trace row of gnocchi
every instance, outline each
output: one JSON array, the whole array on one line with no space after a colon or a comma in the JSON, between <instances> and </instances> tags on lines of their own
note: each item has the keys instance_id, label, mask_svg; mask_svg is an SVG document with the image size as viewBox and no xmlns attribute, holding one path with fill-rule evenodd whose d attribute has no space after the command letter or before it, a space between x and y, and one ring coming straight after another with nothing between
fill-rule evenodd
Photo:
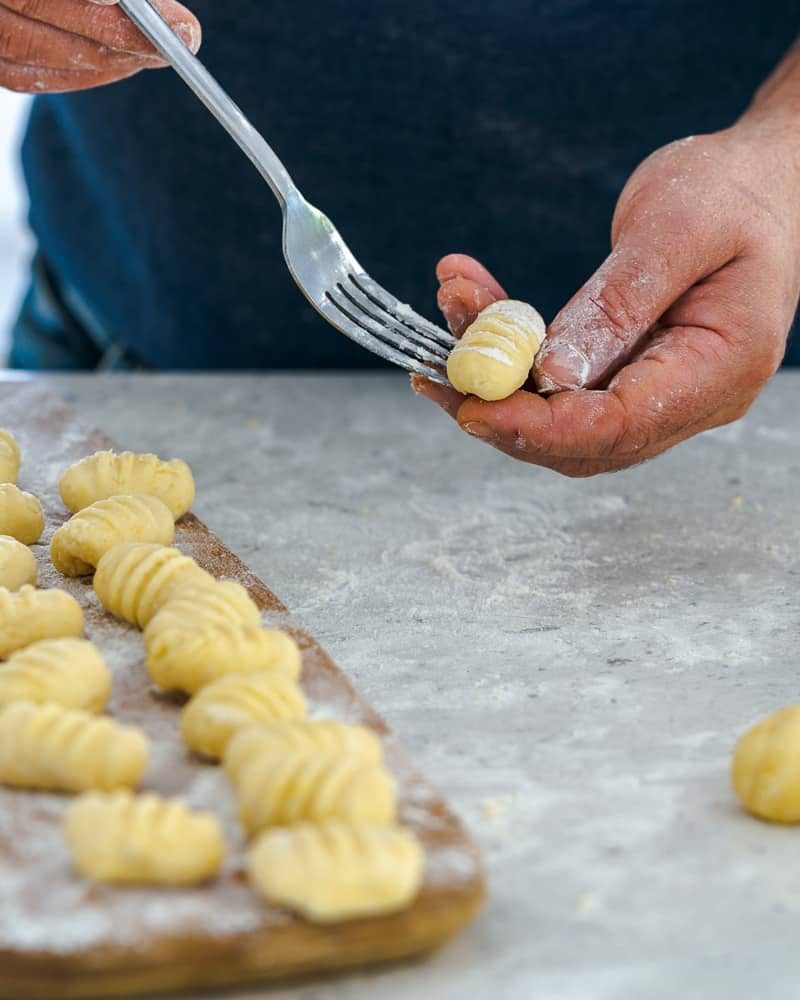
<instances>
[{"instance_id":1,"label":"row of gnocchi","mask_svg":"<svg viewBox=\"0 0 800 1000\"><path fill-rule=\"evenodd\" d=\"M92 575L99 602L113 615L144 630L147 670L156 685L192 695L182 712L181 729L186 746L209 762L223 760L239 802L242 823L250 838L248 872L265 899L321 921L394 911L408 905L418 891L424 867L423 851L411 832L396 826L396 793L393 779L382 764L382 744L369 728L336 722L308 720L308 704L300 686L301 652L288 633L262 627L260 612L245 589L233 581L219 581L174 547L174 523L192 504L195 489L188 465L147 456L102 452L83 460L61 476L59 492L74 516L54 533L50 549L55 568L70 576ZM84 617L77 602L62 590L35 590L35 574L16 588L0 586L0 698L0 782L13 787L83 793L67 811L63 829L76 867L86 877L109 882L197 884L217 874L226 851L222 827L214 814L190 811L183 802L135 792L147 769L150 748L144 732L103 715L113 680L98 648L81 638ZM0 509L0 528L18 529Z\"/></svg>"}]
</instances>

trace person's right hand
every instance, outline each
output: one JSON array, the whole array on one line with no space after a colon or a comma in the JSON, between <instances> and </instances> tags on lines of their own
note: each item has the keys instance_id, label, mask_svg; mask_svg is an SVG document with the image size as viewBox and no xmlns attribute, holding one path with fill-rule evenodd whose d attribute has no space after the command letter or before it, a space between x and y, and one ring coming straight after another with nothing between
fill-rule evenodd
<instances>
[{"instance_id":1,"label":"person's right hand","mask_svg":"<svg viewBox=\"0 0 800 1000\"><path fill-rule=\"evenodd\" d=\"M121 80L147 68L158 68L166 64L124 13L116 6L117 0L0 0L0 86L15 91L35 94L83 90ZM192 52L199 50L201 39L200 24L191 12L175 0L155 0L155 5Z\"/></svg>"}]
</instances>

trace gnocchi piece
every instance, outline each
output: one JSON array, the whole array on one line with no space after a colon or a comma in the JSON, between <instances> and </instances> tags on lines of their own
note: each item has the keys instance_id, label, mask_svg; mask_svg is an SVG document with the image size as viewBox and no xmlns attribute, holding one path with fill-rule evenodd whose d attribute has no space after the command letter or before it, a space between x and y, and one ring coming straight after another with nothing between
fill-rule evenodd
<instances>
[{"instance_id":1,"label":"gnocchi piece","mask_svg":"<svg viewBox=\"0 0 800 1000\"><path fill-rule=\"evenodd\" d=\"M732 784L744 808L751 813L763 819L780 823L800 823L800 705L794 705L776 711L748 730L740 739L735 750L732 763Z\"/></svg>"},{"instance_id":2,"label":"gnocchi piece","mask_svg":"<svg viewBox=\"0 0 800 1000\"><path fill-rule=\"evenodd\" d=\"M396 827L389 828L347 824L335 819L319 825L303 824L287 829L269 830L259 836L247 854L247 870L251 881L268 904L292 909L310 920L322 923L397 912L409 906L419 891L424 872L425 861L423 849L411 831Z\"/></svg>"},{"instance_id":3,"label":"gnocchi piece","mask_svg":"<svg viewBox=\"0 0 800 1000\"><path fill-rule=\"evenodd\" d=\"M177 549L154 544L132 542L115 545L104 554L98 563L93 583L95 591L103 606L114 615L143 629L158 611L183 587L190 585L203 585L215 583L214 578L204 570L190 557L183 554Z\"/></svg>"},{"instance_id":4,"label":"gnocchi piece","mask_svg":"<svg viewBox=\"0 0 800 1000\"><path fill-rule=\"evenodd\" d=\"M134 787L139 783L147 765L149 750L147 738L140 729L121 725L109 717L98 717L86 712L50 703L41 705L18 700L0 712L0 783L25 788L76 792L90 790L110 791L119 788Z\"/></svg>"},{"instance_id":5,"label":"gnocchi piece","mask_svg":"<svg viewBox=\"0 0 800 1000\"><path fill-rule=\"evenodd\" d=\"M258 626L226 622L211 624L201 624L195 629L162 627L149 633L146 645L148 670L153 681L166 690L180 690L193 694L211 682L232 673L240 674L263 671L281 674L295 680L299 677L301 669L301 655L297 644L287 633L273 629L263 629Z\"/></svg>"},{"instance_id":6,"label":"gnocchi piece","mask_svg":"<svg viewBox=\"0 0 800 1000\"><path fill-rule=\"evenodd\" d=\"M198 586L194 581L178 591L150 621L145 630L145 641L149 646L155 635L163 631L191 631L204 624L221 624L230 623L260 625L260 611L244 587L233 581L217 581L212 578L212 582Z\"/></svg>"},{"instance_id":7,"label":"gnocchi piece","mask_svg":"<svg viewBox=\"0 0 800 1000\"><path fill-rule=\"evenodd\" d=\"M20 465L20 449L13 435L7 430L0 428L0 483L16 483Z\"/></svg>"},{"instance_id":8,"label":"gnocchi piece","mask_svg":"<svg viewBox=\"0 0 800 1000\"><path fill-rule=\"evenodd\" d=\"M45 523L42 508L38 499L31 494L20 490L14 484L0 484L0 534L11 536L25 545L33 545L38 541L44 530Z\"/></svg>"},{"instance_id":9,"label":"gnocchi piece","mask_svg":"<svg viewBox=\"0 0 800 1000\"><path fill-rule=\"evenodd\" d=\"M307 709L306 700L299 686L291 677L265 672L246 674L231 674L206 686L189 701L182 714L182 733L184 741L189 748L207 757L221 758L230 739L236 730L258 721L306 717Z\"/></svg>"},{"instance_id":10,"label":"gnocchi piece","mask_svg":"<svg viewBox=\"0 0 800 1000\"><path fill-rule=\"evenodd\" d=\"M14 653L0 670L0 707L15 701L38 703L52 702L70 708L82 709L92 713L100 713L106 708L112 685L111 674L99 650L89 641L77 638L42 640Z\"/></svg>"},{"instance_id":11,"label":"gnocchi piece","mask_svg":"<svg viewBox=\"0 0 800 1000\"><path fill-rule=\"evenodd\" d=\"M24 585L35 585L37 578L37 566L35 558L30 549L14 538L6 535L0 535L0 586L11 591L19 590Z\"/></svg>"},{"instance_id":12,"label":"gnocchi piece","mask_svg":"<svg viewBox=\"0 0 800 1000\"><path fill-rule=\"evenodd\" d=\"M393 778L382 765L366 761L354 754L290 753L261 754L239 770L235 785L242 824L248 833L254 833L271 826L291 826L304 821L318 823L335 818L349 822L386 826L394 823L396 812L396 790Z\"/></svg>"},{"instance_id":13,"label":"gnocchi piece","mask_svg":"<svg viewBox=\"0 0 800 1000\"><path fill-rule=\"evenodd\" d=\"M158 498L146 495L115 496L99 501L83 509L53 534L50 551L53 564L58 571L68 576L90 575L104 554L117 544L128 541L148 542L168 545L174 537L174 523L170 511Z\"/></svg>"},{"instance_id":14,"label":"gnocchi piece","mask_svg":"<svg viewBox=\"0 0 800 1000\"><path fill-rule=\"evenodd\" d=\"M382 744L376 733L365 726L344 723L332 720L283 720L254 724L236 732L229 742L224 755L224 767L230 779L236 783L244 768L252 761L265 754L319 753L329 755L346 753L355 756L368 763L379 764L382 758Z\"/></svg>"},{"instance_id":15,"label":"gnocchi piece","mask_svg":"<svg viewBox=\"0 0 800 1000\"><path fill-rule=\"evenodd\" d=\"M84 617L80 606L72 596L61 590L39 590L27 585L14 592L0 587L0 659L4 659L15 651L43 639L77 637L83 633Z\"/></svg>"},{"instance_id":16,"label":"gnocchi piece","mask_svg":"<svg viewBox=\"0 0 800 1000\"><path fill-rule=\"evenodd\" d=\"M492 304L483 310L457 343L448 360L447 372L450 382L460 392L476 396L485 400L501 400L511 395L526 382L545 335L545 324L538 312L526 303L514 300L504 300Z\"/></svg>"},{"instance_id":17,"label":"gnocchi piece","mask_svg":"<svg viewBox=\"0 0 800 1000\"><path fill-rule=\"evenodd\" d=\"M180 460L163 461L153 454L138 454L127 452L116 454L110 451L101 451L85 458L68 468L59 479L59 491L65 505L73 514L101 500L120 495L143 494L157 497L169 508L175 520L183 516L192 505L195 495L195 486L191 470L187 464Z\"/></svg>"},{"instance_id":18,"label":"gnocchi piece","mask_svg":"<svg viewBox=\"0 0 800 1000\"><path fill-rule=\"evenodd\" d=\"M211 813L191 811L181 800L163 798L154 794L135 795L125 789L111 793L89 792L82 795L72 804L65 815L63 831L75 868L85 877L99 882L176 885L198 884L211 878L218 872L225 855L225 841L219 820Z\"/></svg>"}]
</instances>

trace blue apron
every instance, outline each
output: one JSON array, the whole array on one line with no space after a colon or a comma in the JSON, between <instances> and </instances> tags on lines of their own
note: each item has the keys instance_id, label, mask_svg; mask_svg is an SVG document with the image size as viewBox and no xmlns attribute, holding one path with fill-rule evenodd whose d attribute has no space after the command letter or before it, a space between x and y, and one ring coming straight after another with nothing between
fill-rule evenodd
<instances>
[{"instance_id":1,"label":"blue apron","mask_svg":"<svg viewBox=\"0 0 800 1000\"><path fill-rule=\"evenodd\" d=\"M679 137L730 125L787 48L798 30L797 0L754 3L741 0L438 0L269 0L196 0L194 8L204 26L203 59L278 151L304 193L333 218L365 267L404 300L435 319L434 264L444 252L467 251L485 262L514 296L531 300L550 319L605 257L614 203L630 171L653 149ZM269 190L237 148L173 73L165 69L96 91L37 98L24 146L24 166L31 199L31 222L39 247L34 284L16 330L12 361L17 366L230 369L364 368L382 364L322 323L296 289L282 262L279 210Z\"/></svg>"}]
</instances>

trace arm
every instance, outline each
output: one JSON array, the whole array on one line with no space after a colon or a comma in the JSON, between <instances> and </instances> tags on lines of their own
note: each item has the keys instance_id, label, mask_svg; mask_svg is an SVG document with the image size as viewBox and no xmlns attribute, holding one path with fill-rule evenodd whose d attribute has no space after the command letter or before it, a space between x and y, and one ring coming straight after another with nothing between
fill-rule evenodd
<instances>
[{"instance_id":1,"label":"arm","mask_svg":"<svg viewBox=\"0 0 800 1000\"><path fill-rule=\"evenodd\" d=\"M739 122L720 133L681 140L654 153L637 168L622 191L612 223L612 253L554 320L535 367L536 385L547 397L523 391L500 403L485 403L427 384L414 386L453 414L464 429L517 458L580 477L636 464L703 430L735 420L745 413L780 363L800 292L800 46L796 44L757 94ZM453 255L439 263L440 304L458 334L482 306L505 293L484 268L468 258Z\"/></svg>"},{"instance_id":2,"label":"arm","mask_svg":"<svg viewBox=\"0 0 800 1000\"><path fill-rule=\"evenodd\" d=\"M81 90L117 81L147 68L157 68L165 65L151 46L116 5L116 0L0 0L0 87L20 92L37 93ZM186 44L195 51L199 48L201 36L200 25L191 13L175 0L157 0L157 5Z\"/></svg>"}]
</instances>

